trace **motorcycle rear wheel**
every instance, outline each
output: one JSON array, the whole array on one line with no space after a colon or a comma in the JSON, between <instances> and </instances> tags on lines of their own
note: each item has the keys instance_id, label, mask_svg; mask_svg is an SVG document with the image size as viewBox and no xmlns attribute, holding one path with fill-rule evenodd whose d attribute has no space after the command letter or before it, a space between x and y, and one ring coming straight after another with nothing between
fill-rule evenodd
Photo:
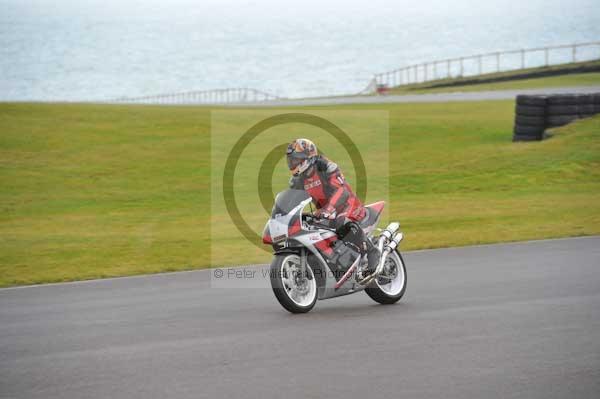
<instances>
[{"instance_id":1,"label":"motorcycle rear wheel","mask_svg":"<svg viewBox=\"0 0 600 399\"><path fill-rule=\"evenodd\" d=\"M400 300L406 291L407 281L407 275L404 261L399 251L395 250L388 257L386 261L386 266L389 266L389 269L394 269L395 271L389 279L383 277L379 277L364 289L367 295L376 302L383 304L393 304ZM388 262L393 262L393 265L388 265Z\"/></svg>"},{"instance_id":2,"label":"motorcycle rear wheel","mask_svg":"<svg viewBox=\"0 0 600 399\"><path fill-rule=\"evenodd\" d=\"M279 303L287 310L292 313L305 313L311 310L314 306L317 300L317 285L313 270L307 262L306 267L306 276L302 276L299 272L301 263L299 254L282 254L280 255L275 255L270 267L270 279L273 292Z\"/></svg>"}]
</instances>

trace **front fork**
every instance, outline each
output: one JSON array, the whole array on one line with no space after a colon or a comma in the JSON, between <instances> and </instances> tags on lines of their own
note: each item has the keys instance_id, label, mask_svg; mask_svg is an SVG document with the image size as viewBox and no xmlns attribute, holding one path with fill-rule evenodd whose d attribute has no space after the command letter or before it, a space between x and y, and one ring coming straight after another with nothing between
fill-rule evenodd
<instances>
[{"instance_id":1,"label":"front fork","mask_svg":"<svg viewBox=\"0 0 600 399\"><path fill-rule=\"evenodd\" d=\"M306 277L307 279L311 280L312 276L308 273L307 272L307 249L305 248L301 248L300 251L300 271L301 275Z\"/></svg>"}]
</instances>

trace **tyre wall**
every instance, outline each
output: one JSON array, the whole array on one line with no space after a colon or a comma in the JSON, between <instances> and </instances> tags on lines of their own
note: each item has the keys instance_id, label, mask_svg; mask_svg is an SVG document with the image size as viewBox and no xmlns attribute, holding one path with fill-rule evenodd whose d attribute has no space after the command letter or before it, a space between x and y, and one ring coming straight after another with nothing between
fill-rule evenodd
<instances>
[{"instance_id":1,"label":"tyre wall","mask_svg":"<svg viewBox=\"0 0 600 399\"><path fill-rule=\"evenodd\" d=\"M570 94L548 95L519 95L516 97L515 120L513 134L513 141L537 141L545 138L545 130L552 127L562 126L571 122L577 119L586 118L600 113L600 93L593 94Z\"/></svg>"}]
</instances>

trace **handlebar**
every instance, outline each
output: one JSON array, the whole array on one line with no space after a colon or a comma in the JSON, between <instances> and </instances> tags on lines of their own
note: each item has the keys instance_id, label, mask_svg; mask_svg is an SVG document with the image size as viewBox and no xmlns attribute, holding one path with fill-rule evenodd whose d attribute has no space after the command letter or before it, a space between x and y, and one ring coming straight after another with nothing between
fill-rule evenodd
<instances>
[{"instance_id":1,"label":"handlebar","mask_svg":"<svg viewBox=\"0 0 600 399\"><path fill-rule=\"evenodd\" d=\"M333 220L325 218L321 218L311 213L302 213L302 218L313 225L317 226L318 227L329 229L333 229L334 231L335 227L331 224L336 222Z\"/></svg>"}]
</instances>

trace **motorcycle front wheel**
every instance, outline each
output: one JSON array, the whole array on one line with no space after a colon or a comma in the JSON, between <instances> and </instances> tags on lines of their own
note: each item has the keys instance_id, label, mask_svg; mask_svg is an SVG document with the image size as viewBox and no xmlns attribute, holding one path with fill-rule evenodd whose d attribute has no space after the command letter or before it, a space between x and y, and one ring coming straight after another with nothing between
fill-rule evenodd
<instances>
[{"instance_id":1,"label":"motorcycle front wheel","mask_svg":"<svg viewBox=\"0 0 600 399\"><path fill-rule=\"evenodd\" d=\"M315 305L317 298L317 283L312 269L308 263L306 265L306 272L302 273L300 256L296 254L283 254L279 255L275 255L270 267L270 278L272 289L279 303L287 310L292 313L305 313L311 310Z\"/></svg>"},{"instance_id":2,"label":"motorcycle front wheel","mask_svg":"<svg viewBox=\"0 0 600 399\"><path fill-rule=\"evenodd\" d=\"M407 275L404 261L398 250L395 250L387 257L382 275L376 278L365 290L368 296L375 301L381 304L393 304L400 300L406 291L407 279Z\"/></svg>"}]
</instances>

